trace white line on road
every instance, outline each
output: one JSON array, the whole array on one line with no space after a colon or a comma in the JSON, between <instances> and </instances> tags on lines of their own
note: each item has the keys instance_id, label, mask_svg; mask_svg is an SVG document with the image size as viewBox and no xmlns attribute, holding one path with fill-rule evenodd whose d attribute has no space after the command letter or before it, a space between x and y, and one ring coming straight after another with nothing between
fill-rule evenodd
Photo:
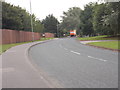
<instances>
[{"instance_id":1,"label":"white line on road","mask_svg":"<svg viewBox=\"0 0 120 90\"><path fill-rule=\"evenodd\" d=\"M107 60L102 59L93 57L91 56L89 56L87 57L95 59L106 62Z\"/></svg>"},{"instance_id":2,"label":"white line on road","mask_svg":"<svg viewBox=\"0 0 120 90\"><path fill-rule=\"evenodd\" d=\"M80 53L74 51L70 51L70 52L80 55Z\"/></svg>"}]
</instances>

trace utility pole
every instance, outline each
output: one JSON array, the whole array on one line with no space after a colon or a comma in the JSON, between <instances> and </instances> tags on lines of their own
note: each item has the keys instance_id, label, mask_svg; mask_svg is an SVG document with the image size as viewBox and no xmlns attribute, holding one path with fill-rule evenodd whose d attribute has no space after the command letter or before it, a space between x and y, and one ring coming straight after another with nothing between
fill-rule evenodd
<instances>
[{"instance_id":1,"label":"utility pole","mask_svg":"<svg viewBox=\"0 0 120 90\"><path fill-rule=\"evenodd\" d=\"M30 1L30 11L31 19L31 23L32 35L32 41L34 41L34 37L33 26L32 13L32 11L31 0Z\"/></svg>"}]
</instances>

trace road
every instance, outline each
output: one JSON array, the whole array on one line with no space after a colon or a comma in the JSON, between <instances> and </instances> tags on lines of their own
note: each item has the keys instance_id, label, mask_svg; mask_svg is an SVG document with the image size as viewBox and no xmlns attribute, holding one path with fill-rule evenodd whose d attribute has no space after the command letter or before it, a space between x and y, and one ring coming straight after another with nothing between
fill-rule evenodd
<instances>
[{"instance_id":1,"label":"road","mask_svg":"<svg viewBox=\"0 0 120 90\"><path fill-rule=\"evenodd\" d=\"M59 85L60 87L69 88L117 88L118 86L118 52L97 48L81 44L79 40L78 42L75 38L62 38L60 39L51 41L51 42L42 43L35 46L30 49L29 53L31 60L34 64L34 66L36 66L42 74L44 79L48 80L48 82L52 83L55 85Z\"/></svg>"}]
</instances>

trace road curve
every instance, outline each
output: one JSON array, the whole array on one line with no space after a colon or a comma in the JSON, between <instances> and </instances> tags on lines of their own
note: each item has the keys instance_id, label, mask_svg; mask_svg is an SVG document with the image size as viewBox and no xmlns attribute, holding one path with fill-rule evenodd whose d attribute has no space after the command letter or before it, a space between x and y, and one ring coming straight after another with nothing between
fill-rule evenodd
<instances>
[{"instance_id":1,"label":"road curve","mask_svg":"<svg viewBox=\"0 0 120 90\"><path fill-rule=\"evenodd\" d=\"M89 46L84 45L82 44L74 38L62 38L60 39L54 40L50 42L48 42L41 44L36 45L29 50L29 55L32 60L32 61L42 74L44 79L48 80L49 82L57 85L61 87L68 88L117 88L118 86L118 52L116 52L108 50L96 48Z\"/></svg>"}]
</instances>

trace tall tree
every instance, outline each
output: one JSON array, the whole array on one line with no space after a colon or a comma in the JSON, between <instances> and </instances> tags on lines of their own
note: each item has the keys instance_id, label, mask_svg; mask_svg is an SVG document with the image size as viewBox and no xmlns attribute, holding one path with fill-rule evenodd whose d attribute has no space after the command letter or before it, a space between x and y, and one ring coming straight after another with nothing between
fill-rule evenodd
<instances>
[{"instance_id":1,"label":"tall tree","mask_svg":"<svg viewBox=\"0 0 120 90\"><path fill-rule=\"evenodd\" d=\"M17 9L19 8L12 5L8 4L4 2L2 3L3 7L2 13L3 15L2 16L3 28L17 30L21 30L23 27L21 22L21 18L19 16L19 11Z\"/></svg>"},{"instance_id":2,"label":"tall tree","mask_svg":"<svg viewBox=\"0 0 120 90\"><path fill-rule=\"evenodd\" d=\"M12 5L5 2L2 2L2 8L3 6L2 15L3 13L2 18L3 27L1 28L5 29L20 30L27 31L31 31L31 16L26 10L21 8L22 7ZM35 15L33 14L32 13L33 27L34 31L37 32L43 32L44 27L41 22L40 20L37 20Z\"/></svg>"},{"instance_id":3,"label":"tall tree","mask_svg":"<svg viewBox=\"0 0 120 90\"><path fill-rule=\"evenodd\" d=\"M106 12L107 9L106 4L102 3L103 4L96 4L94 7L93 20L93 27L96 33L101 34L106 34L106 32L104 31L106 31L104 26L103 25L103 15L104 17L107 13Z\"/></svg>"},{"instance_id":4,"label":"tall tree","mask_svg":"<svg viewBox=\"0 0 120 90\"><path fill-rule=\"evenodd\" d=\"M87 4L84 8L84 9L80 15L80 22L81 20L80 25L80 31L81 35L90 35L88 36L94 35L93 24L92 25L93 13L93 9L94 3L91 3Z\"/></svg>"},{"instance_id":5,"label":"tall tree","mask_svg":"<svg viewBox=\"0 0 120 90\"><path fill-rule=\"evenodd\" d=\"M120 31L118 29L118 19L119 21L118 15L120 11L118 8L118 7L120 4L120 2L109 2L111 3L107 3L106 6L108 8L109 12L105 12L107 13L103 18L103 24L106 29L107 29L107 34L111 35L115 35L120 34Z\"/></svg>"},{"instance_id":6,"label":"tall tree","mask_svg":"<svg viewBox=\"0 0 120 90\"><path fill-rule=\"evenodd\" d=\"M78 32L79 28L80 18L80 14L82 10L78 7L71 7L73 8L68 8L70 9L66 12L63 12L64 17L63 15L62 18L63 19L61 24L60 25L61 29L64 30L70 31L68 30L76 29Z\"/></svg>"},{"instance_id":7,"label":"tall tree","mask_svg":"<svg viewBox=\"0 0 120 90\"><path fill-rule=\"evenodd\" d=\"M57 33L57 26L59 22L58 21L53 15L50 15L46 16L46 17L42 22L44 26L44 32Z\"/></svg>"}]
</instances>

